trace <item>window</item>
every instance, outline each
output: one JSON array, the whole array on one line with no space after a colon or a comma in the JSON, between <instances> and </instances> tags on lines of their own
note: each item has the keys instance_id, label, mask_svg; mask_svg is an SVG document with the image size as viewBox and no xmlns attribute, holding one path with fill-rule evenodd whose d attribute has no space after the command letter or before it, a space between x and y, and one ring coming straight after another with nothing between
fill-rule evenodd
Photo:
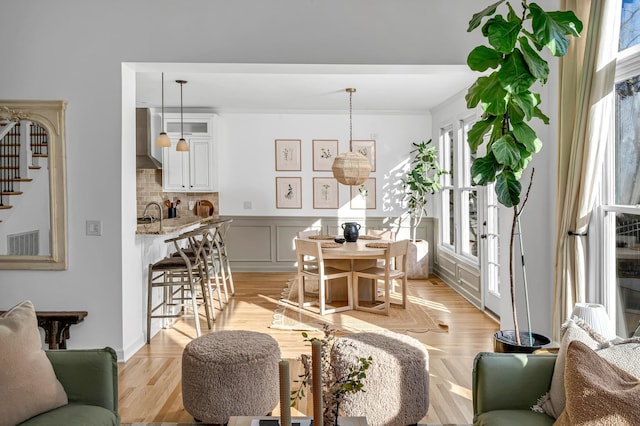
<instances>
[{"instance_id":1,"label":"window","mask_svg":"<svg viewBox=\"0 0 640 426\"><path fill-rule=\"evenodd\" d=\"M598 295L606 305L616 324L616 334L625 337L632 335L640 323L640 143L640 124L637 119L640 115L640 0L623 0L622 5L620 35L615 87L616 103L614 132L615 136L613 144L608 149L603 176L602 201L600 219L596 225L602 237L603 254L599 257L602 263L602 294Z\"/></svg>"},{"instance_id":2,"label":"window","mask_svg":"<svg viewBox=\"0 0 640 426\"><path fill-rule=\"evenodd\" d=\"M470 151L466 139L467 132L476 120L469 118L452 125L442 128L440 132L440 149L442 153L443 170L448 172L443 179L442 204L442 240L443 245L454 252L477 262L478 252L478 193L476 187L472 186L470 172L472 160L476 157Z\"/></svg>"}]
</instances>

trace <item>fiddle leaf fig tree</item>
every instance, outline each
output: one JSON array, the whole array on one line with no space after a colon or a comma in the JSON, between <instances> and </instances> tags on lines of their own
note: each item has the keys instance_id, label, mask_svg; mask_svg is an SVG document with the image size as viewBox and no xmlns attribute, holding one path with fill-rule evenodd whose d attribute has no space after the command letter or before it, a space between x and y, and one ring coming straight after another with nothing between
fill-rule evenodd
<instances>
[{"instance_id":1,"label":"fiddle leaf fig tree","mask_svg":"<svg viewBox=\"0 0 640 426\"><path fill-rule=\"evenodd\" d=\"M428 145L433 141L431 140L418 143L413 142L412 145L416 148L411 151L414 155L409 172L403 182L405 193L405 200L410 216L411 240L415 243L417 229L422 219L426 214L426 208L429 194L435 194L443 188L439 177L448 172L442 170L438 158L437 147Z\"/></svg>"},{"instance_id":2,"label":"fiddle leaf fig tree","mask_svg":"<svg viewBox=\"0 0 640 426\"><path fill-rule=\"evenodd\" d=\"M468 90L466 97L467 107L474 110L479 104L483 112L481 119L473 125L468 133L467 141L473 153L483 146L486 155L476 158L471 167L471 173L474 184L483 186L494 182L498 200L504 206L513 208L514 214L511 238L510 286L516 338L520 345L514 295L513 262L513 244L517 221L525 202L521 203L521 178L534 154L540 151L543 144L532 127L528 123L535 118L548 125L550 119L540 110L541 96L531 89L536 84L545 85L549 74L549 64L540 54L545 48L555 57L565 56L570 43L568 36L579 36L582 30L582 24L572 11L545 11L537 4L521 0L519 14L507 0L501 0L474 14L469 23L468 33L479 27L488 44L475 47L468 56L467 63L470 69L483 73ZM497 9L505 4L506 15L500 14Z\"/></svg>"}]
</instances>

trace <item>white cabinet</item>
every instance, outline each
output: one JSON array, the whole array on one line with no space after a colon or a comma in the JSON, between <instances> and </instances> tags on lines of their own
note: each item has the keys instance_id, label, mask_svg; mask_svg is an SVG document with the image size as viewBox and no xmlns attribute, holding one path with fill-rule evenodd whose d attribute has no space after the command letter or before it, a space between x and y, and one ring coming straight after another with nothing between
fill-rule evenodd
<instances>
[{"instance_id":1,"label":"white cabinet","mask_svg":"<svg viewBox=\"0 0 640 426\"><path fill-rule=\"evenodd\" d=\"M189 151L180 152L175 150L180 136L180 115L167 114L165 118L165 128L171 140L171 146L163 150L163 166L162 179L163 191L170 192L215 192L215 153L214 116L210 114L184 114L184 137L189 146Z\"/></svg>"}]
</instances>

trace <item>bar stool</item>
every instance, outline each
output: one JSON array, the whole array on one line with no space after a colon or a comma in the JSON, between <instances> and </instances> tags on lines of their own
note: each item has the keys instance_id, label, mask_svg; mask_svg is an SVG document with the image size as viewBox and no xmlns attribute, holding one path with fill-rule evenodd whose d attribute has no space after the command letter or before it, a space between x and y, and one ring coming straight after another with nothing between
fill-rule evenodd
<instances>
[{"instance_id":1,"label":"bar stool","mask_svg":"<svg viewBox=\"0 0 640 426\"><path fill-rule=\"evenodd\" d=\"M222 286L225 298L224 303L229 303L229 297L226 282L224 279L220 283L220 278L222 266L222 262L219 260L220 252L216 244L218 237L219 228L215 222L205 224L200 228L203 232L202 238L204 239L205 244L202 251L203 260L208 274L207 280L210 284L213 279L215 283L215 290L217 294L219 305L221 312L224 308L220 287Z\"/></svg>"},{"instance_id":2,"label":"bar stool","mask_svg":"<svg viewBox=\"0 0 640 426\"><path fill-rule=\"evenodd\" d=\"M207 276L202 259L201 252L205 244L201 230L194 230L164 241L167 243L173 243L176 250L177 255L168 257L149 265L148 278L147 317L147 343L150 343L151 335L151 323L153 318L193 318L197 337L201 336L201 331L199 319L199 307L204 304L208 327L212 328L212 317L216 314L209 309L212 305L211 294L206 285ZM162 288L162 301L153 307L153 288ZM199 301L198 294L198 286L202 294ZM186 313L189 308L193 314ZM154 313L161 309L162 313ZM179 307L180 311L174 311Z\"/></svg>"},{"instance_id":3,"label":"bar stool","mask_svg":"<svg viewBox=\"0 0 640 426\"><path fill-rule=\"evenodd\" d=\"M222 283L225 289L228 281L232 297L235 293L233 279L227 250L227 246L225 243L225 239L233 219L226 219L212 224L218 228L214 238L215 244L215 251L216 251L220 268Z\"/></svg>"}]
</instances>

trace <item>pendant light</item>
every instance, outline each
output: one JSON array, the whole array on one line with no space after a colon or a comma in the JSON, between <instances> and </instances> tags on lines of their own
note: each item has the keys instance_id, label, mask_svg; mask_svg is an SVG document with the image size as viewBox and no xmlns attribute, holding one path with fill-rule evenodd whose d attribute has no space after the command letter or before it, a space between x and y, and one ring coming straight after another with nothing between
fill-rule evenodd
<instances>
[{"instance_id":1,"label":"pendant light","mask_svg":"<svg viewBox=\"0 0 640 426\"><path fill-rule=\"evenodd\" d=\"M188 82L184 80L176 80L176 83L180 84L180 113L181 133L181 137L176 147L176 151L189 151L189 146L184 138L183 133L183 85Z\"/></svg>"},{"instance_id":2,"label":"pendant light","mask_svg":"<svg viewBox=\"0 0 640 426\"><path fill-rule=\"evenodd\" d=\"M161 132L156 140L156 147L170 147L171 143L170 139L164 129L165 124L164 117L164 73L162 73L162 130Z\"/></svg>"},{"instance_id":3,"label":"pendant light","mask_svg":"<svg viewBox=\"0 0 640 426\"><path fill-rule=\"evenodd\" d=\"M336 156L332 165L332 171L335 178L341 183L345 185L360 185L364 183L369 176L371 169L369 161L365 156L357 152L345 152ZM351 145L352 137L352 96L356 89L354 88L347 88L346 90L349 94L349 142Z\"/></svg>"}]
</instances>

